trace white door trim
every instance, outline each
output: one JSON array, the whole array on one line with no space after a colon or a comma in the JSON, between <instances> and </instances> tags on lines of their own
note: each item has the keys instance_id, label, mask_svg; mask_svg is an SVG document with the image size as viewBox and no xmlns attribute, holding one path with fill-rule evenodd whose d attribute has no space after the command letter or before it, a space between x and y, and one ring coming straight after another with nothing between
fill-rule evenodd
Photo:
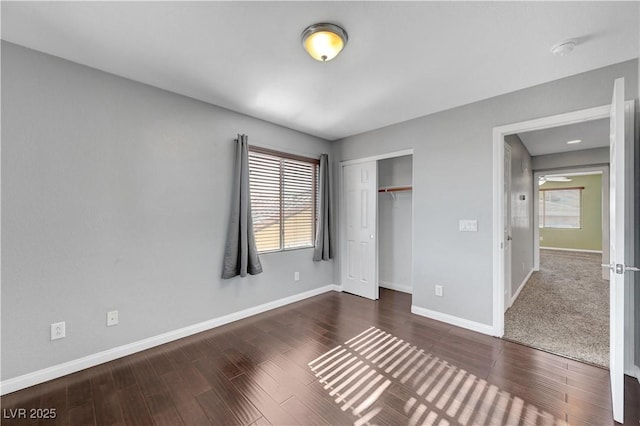
<instances>
[{"instance_id":1,"label":"white door trim","mask_svg":"<svg viewBox=\"0 0 640 426\"><path fill-rule=\"evenodd\" d=\"M397 157L409 155L414 155L414 149L407 149L405 150L395 151L393 152L375 155L356 159L339 161L340 167L347 165L355 164L365 162L371 161L375 161Z\"/></svg>"},{"instance_id":2,"label":"white door trim","mask_svg":"<svg viewBox=\"0 0 640 426\"><path fill-rule=\"evenodd\" d=\"M504 177L504 139L506 135L561 126L600 119L609 118L610 105L607 105L515 123L499 126L493 128L493 142L492 146L493 164L493 183L492 187L493 195L493 308L493 335L499 337L504 336L504 272L503 209L504 201L503 197ZM633 100L625 103L633 105Z\"/></svg>"}]
</instances>

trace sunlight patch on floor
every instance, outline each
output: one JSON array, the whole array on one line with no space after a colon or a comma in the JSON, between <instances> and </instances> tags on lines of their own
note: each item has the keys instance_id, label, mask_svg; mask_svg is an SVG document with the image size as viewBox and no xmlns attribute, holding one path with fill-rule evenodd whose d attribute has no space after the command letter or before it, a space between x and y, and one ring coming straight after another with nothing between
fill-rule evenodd
<instances>
[{"instance_id":1,"label":"sunlight patch on floor","mask_svg":"<svg viewBox=\"0 0 640 426\"><path fill-rule=\"evenodd\" d=\"M308 363L311 370L338 405L342 411L350 411L356 418L354 426L376 425L376 417L386 410L392 410L391 403L400 399L403 413L408 419L407 426L428 425L474 425L478 424L501 425L521 424L526 425L566 425L564 420L555 418L550 414L495 386L442 359L375 327L371 327Z\"/></svg>"}]
</instances>

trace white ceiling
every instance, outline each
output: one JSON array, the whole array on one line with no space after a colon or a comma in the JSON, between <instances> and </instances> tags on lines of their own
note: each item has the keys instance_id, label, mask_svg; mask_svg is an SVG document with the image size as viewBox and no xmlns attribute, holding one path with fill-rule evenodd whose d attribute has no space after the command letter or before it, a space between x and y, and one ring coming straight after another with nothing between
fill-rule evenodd
<instances>
[{"instance_id":1,"label":"white ceiling","mask_svg":"<svg viewBox=\"0 0 640 426\"><path fill-rule=\"evenodd\" d=\"M2 39L318 136L333 140L637 57L639 50L639 2L630 2L292 2L2 2ZM325 64L314 61L301 49L300 34L305 27L317 22L332 22L343 26L349 34L349 42L341 55ZM579 41L573 55L556 58L548 52L552 45L569 37Z\"/></svg>"},{"instance_id":2,"label":"white ceiling","mask_svg":"<svg viewBox=\"0 0 640 426\"><path fill-rule=\"evenodd\" d=\"M609 119L601 119L564 126L522 133L518 134L527 149L532 156L582 150L609 146ZM581 143L568 145L566 142L579 139L583 141Z\"/></svg>"}]
</instances>

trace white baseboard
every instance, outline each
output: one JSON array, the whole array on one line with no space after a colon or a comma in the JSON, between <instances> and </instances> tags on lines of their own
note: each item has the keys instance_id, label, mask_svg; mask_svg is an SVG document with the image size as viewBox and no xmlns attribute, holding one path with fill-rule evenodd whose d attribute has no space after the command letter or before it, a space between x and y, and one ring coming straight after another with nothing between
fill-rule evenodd
<instances>
[{"instance_id":1,"label":"white baseboard","mask_svg":"<svg viewBox=\"0 0 640 426\"><path fill-rule=\"evenodd\" d=\"M155 336L114 348L103 351L80 358L23 375L0 382L0 396L9 393L51 380L91 367L104 363L154 347L239 320L330 291L342 291L342 287L334 284L329 285L246 309Z\"/></svg>"},{"instance_id":2,"label":"white baseboard","mask_svg":"<svg viewBox=\"0 0 640 426\"><path fill-rule=\"evenodd\" d=\"M629 373L625 373L632 377L636 378L639 383L640 383L640 366L634 365L632 367L632 371Z\"/></svg>"},{"instance_id":3,"label":"white baseboard","mask_svg":"<svg viewBox=\"0 0 640 426\"><path fill-rule=\"evenodd\" d=\"M637 379L640 384L640 366L638 366L632 363L629 367L629 365L625 365L624 374L630 377Z\"/></svg>"},{"instance_id":4,"label":"white baseboard","mask_svg":"<svg viewBox=\"0 0 640 426\"><path fill-rule=\"evenodd\" d=\"M393 283L387 281L379 280L379 287L385 288L410 294L412 294L412 286L400 284Z\"/></svg>"},{"instance_id":5,"label":"white baseboard","mask_svg":"<svg viewBox=\"0 0 640 426\"><path fill-rule=\"evenodd\" d=\"M494 329L492 325L488 325L446 314L413 305L411 307L411 313L439 321L470 330L489 335L494 336Z\"/></svg>"},{"instance_id":6,"label":"white baseboard","mask_svg":"<svg viewBox=\"0 0 640 426\"><path fill-rule=\"evenodd\" d=\"M548 250L561 251L578 252L587 253L591 253L602 254L602 250L592 250L582 249L566 248L546 247L542 247L541 245L540 249Z\"/></svg>"},{"instance_id":7,"label":"white baseboard","mask_svg":"<svg viewBox=\"0 0 640 426\"><path fill-rule=\"evenodd\" d=\"M509 307L511 307L530 278L534 271L534 269L531 269L527 275L523 280L515 293L512 297L510 301Z\"/></svg>"},{"instance_id":8,"label":"white baseboard","mask_svg":"<svg viewBox=\"0 0 640 426\"><path fill-rule=\"evenodd\" d=\"M640 367L635 365L635 364L630 365L632 366L625 366L625 369L624 374L630 377L636 378L640 383Z\"/></svg>"}]
</instances>

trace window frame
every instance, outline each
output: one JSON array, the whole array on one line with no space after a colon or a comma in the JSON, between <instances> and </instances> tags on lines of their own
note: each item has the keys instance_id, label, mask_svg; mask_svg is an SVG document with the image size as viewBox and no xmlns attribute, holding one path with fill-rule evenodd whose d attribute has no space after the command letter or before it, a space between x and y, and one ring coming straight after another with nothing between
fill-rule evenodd
<instances>
[{"instance_id":1,"label":"window frame","mask_svg":"<svg viewBox=\"0 0 640 426\"><path fill-rule=\"evenodd\" d=\"M262 250L258 249L258 254L264 254L315 248L315 237L318 223L319 203L319 169L320 159L309 157L271 149L253 145L248 145L249 165L251 162L251 153L267 155L279 159L279 215L278 219L279 229L279 248L271 250ZM283 224L285 217L284 182L284 164L285 160L289 160L312 164L312 180L312 198L313 202L312 217L311 244L309 245L285 248L285 230ZM253 198L252 201L252 220L254 220L253 213ZM249 179L249 184L251 187L251 173ZM254 235L255 233L255 221L254 224Z\"/></svg>"},{"instance_id":2,"label":"window frame","mask_svg":"<svg viewBox=\"0 0 640 426\"><path fill-rule=\"evenodd\" d=\"M576 230L583 229L584 226L583 221L583 192L586 187L580 186L582 187L570 187L548 188L539 188L539 193L542 197L538 199L539 204L538 211L539 223L538 225L539 229L570 230ZM575 190L579 191L579 199L578 197L579 205L578 209L579 211L579 225L576 227L571 227L549 226L546 225L546 202L545 193L553 191L573 191ZM542 214L540 214L540 210L542 210Z\"/></svg>"}]
</instances>

